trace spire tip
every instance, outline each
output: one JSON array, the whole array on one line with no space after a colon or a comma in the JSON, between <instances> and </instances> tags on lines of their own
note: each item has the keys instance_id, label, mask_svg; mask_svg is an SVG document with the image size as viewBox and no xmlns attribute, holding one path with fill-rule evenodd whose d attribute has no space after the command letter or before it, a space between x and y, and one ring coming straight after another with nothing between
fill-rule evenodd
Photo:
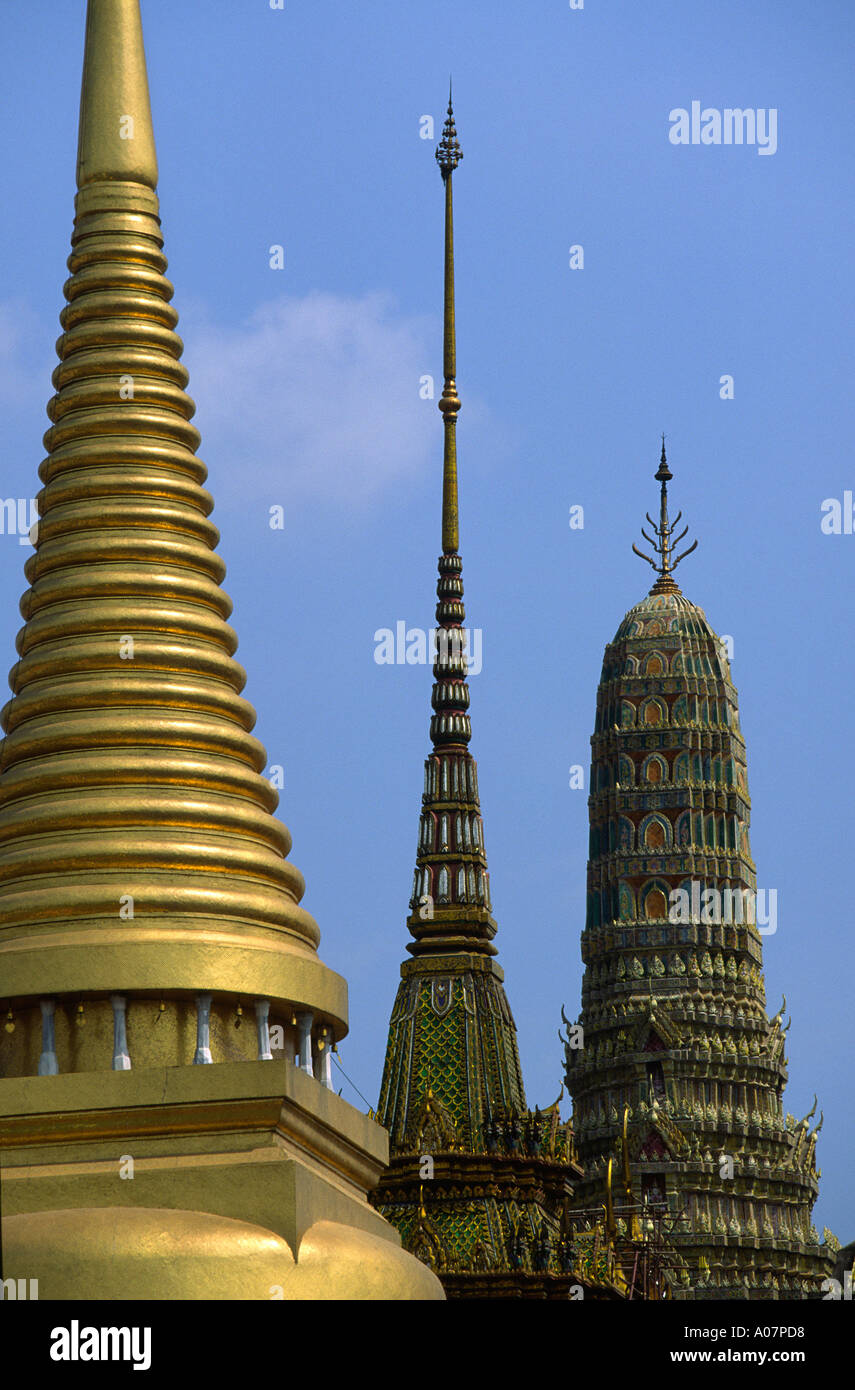
<instances>
[{"instance_id":1,"label":"spire tip","mask_svg":"<svg viewBox=\"0 0 855 1390\"><path fill-rule=\"evenodd\" d=\"M663 432L662 437L662 445L659 470L654 476L657 481L664 482L670 481L673 476L668 468L665 445L665 435Z\"/></svg>"},{"instance_id":2,"label":"spire tip","mask_svg":"<svg viewBox=\"0 0 855 1390\"><path fill-rule=\"evenodd\" d=\"M139 0L88 0L80 109L77 176L78 190L99 181L121 181L141 184L154 191L158 176Z\"/></svg>"},{"instance_id":3,"label":"spire tip","mask_svg":"<svg viewBox=\"0 0 855 1390\"><path fill-rule=\"evenodd\" d=\"M435 156L444 181L448 178L463 157L457 137L452 105L451 84L450 78L448 112L444 125L441 140L436 149Z\"/></svg>"}]
</instances>

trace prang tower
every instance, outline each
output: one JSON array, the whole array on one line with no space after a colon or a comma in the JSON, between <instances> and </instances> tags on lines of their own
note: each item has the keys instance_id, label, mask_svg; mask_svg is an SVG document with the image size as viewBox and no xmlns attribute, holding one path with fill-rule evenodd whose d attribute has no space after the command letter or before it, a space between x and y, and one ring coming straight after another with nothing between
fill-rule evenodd
<instances>
[{"instance_id":1,"label":"prang tower","mask_svg":"<svg viewBox=\"0 0 855 1390\"><path fill-rule=\"evenodd\" d=\"M450 1297L567 1297L572 1285L612 1288L604 1245L600 1261L581 1262L561 1220L579 1170L573 1160L572 1133L559 1119L557 1104L545 1112L527 1110L515 1028L498 963L475 760L469 750L471 733L458 522L456 423L460 402L456 388L452 178L461 156L450 102L437 157L445 188L444 386L439 406L444 422L442 552L438 562L437 640L430 731L432 751L426 760L416 866L408 928L412 938L392 1014L377 1118L389 1130L391 1162L372 1200L401 1231L405 1247L436 1269Z\"/></svg>"},{"instance_id":2,"label":"prang tower","mask_svg":"<svg viewBox=\"0 0 855 1390\"><path fill-rule=\"evenodd\" d=\"M329 1047L346 1029L346 986L318 957L318 925L302 907L303 877L289 861L290 835L273 814L278 796L264 776L266 751L251 733L255 718L234 653L237 646L201 459L160 229L156 161L138 0L88 0L80 119L76 211L44 458L35 554L30 557L0 757L0 1129L5 1277L38 1281L42 1299L287 1299L443 1297L438 1280L401 1249L397 1234L365 1200L387 1160L386 1135L330 1090Z\"/></svg>"},{"instance_id":3,"label":"prang tower","mask_svg":"<svg viewBox=\"0 0 855 1390\"><path fill-rule=\"evenodd\" d=\"M592 747L589 806L590 830L582 998L583 1047L568 1045L566 1079L574 1104L574 1127L585 1178L576 1191L587 1205L601 1198L609 1159L621 1170L624 1125L633 1190L650 1203L667 1204L670 1239L685 1262L676 1287L684 1296L722 1298L795 1298L813 1295L833 1266L834 1236L821 1246L810 1219L819 1180L814 1158L818 1126L783 1115L782 1100L786 1076L784 1009L769 1022L765 1010L760 927L769 912L755 913L756 876L750 849L746 757L727 654L701 609L684 597L672 574L697 543L674 555L687 530L674 535L681 516L668 520L667 484L671 479L662 438L659 523L649 518L654 559L638 550L659 575L648 596L628 612L604 654Z\"/></svg>"}]
</instances>

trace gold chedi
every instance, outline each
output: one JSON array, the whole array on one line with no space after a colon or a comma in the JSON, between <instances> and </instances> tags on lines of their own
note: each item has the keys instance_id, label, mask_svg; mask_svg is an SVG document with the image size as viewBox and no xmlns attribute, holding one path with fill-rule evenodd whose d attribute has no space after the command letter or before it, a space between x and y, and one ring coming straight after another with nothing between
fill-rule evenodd
<instances>
[{"instance_id":1,"label":"gold chedi","mask_svg":"<svg viewBox=\"0 0 855 1390\"><path fill-rule=\"evenodd\" d=\"M439 1283L399 1247L397 1234L365 1201L388 1158L385 1132L331 1091L330 1050L346 1030L346 984L318 959L318 926L301 905L303 877L287 859L291 836L273 814L278 796L262 774L266 761L234 654L237 646L201 460L160 229L156 161L138 0L89 0L80 117L76 212L46 444L35 551L30 560L0 758L0 1137L5 1277L39 1279L40 1298L299 1298L442 1297Z\"/></svg>"}]
</instances>

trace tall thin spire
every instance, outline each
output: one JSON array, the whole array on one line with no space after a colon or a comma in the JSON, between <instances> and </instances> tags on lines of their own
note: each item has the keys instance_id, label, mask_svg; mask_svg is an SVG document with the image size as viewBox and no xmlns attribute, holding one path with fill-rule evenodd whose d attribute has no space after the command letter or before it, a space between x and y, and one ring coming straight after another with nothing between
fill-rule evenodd
<instances>
[{"instance_id":1,"label":"tall thin spire","mask_svg":"<svg viewBox=\"0 0 855 1390\"><path fill-rule=\"evenodd\" d=\"M454 121L450 79L448 111L441 140L435 153L445 187L444 321L443 361L444 383L442 395L438 404L444 423L444 447L442 545L444 554L453 554L458 550L459 538L456 440L456 421L461 405L456 386L456 351L452 180L452 176L462 157Z\"/></svg>"},{"instance_id":2,"label":"tall thin spire","mask_svg":"<svg viewBox=\"0 0 855 1390\"><path fill-rule=\"evenodd\" d=\"M450 78L448 111L441 140L435 153L445 188L444 307L443 351L444 385L439 407L443 417L444 431L442 513L442 554L438 562L437 606L436 611L438 648L434 671L435 681L432 700L435 713L431 723L431 737L435 748L449 744L467 745L471 736L471 727L468 715L469 695L466 677L469 654L465 649L462 562L459 555L459 528L456 423L460 405L456 382L456 361L452 175L462 158L453 115Z\"/></svg>"},{"instance_id":3,"label":"tall thin spire","mask_svg":"<svg viewBox=\"0 0 855 1390\"><path fill-rule=\"evenodd\" d=\"M458 143L450 95L448 113L436 155L445 187L444 386L439 404L444 424L442 523L442 554L438 559L436 648L430 732L435 754L428 766L428 778L437 782L431 800L446 807L438 822L439 832L430 852L423 834L416 878L422 883L431 882L436 909L428 918L419 908L417 891L409 927L416 940L409 948L415 954L452 949L475 950L491 956L496 950L489 943L496 929L490 914L488 875L480 819L475 760L466 752L471 735L467 670L474 657L474 636L466 633L458 523L456 419L460 405L455 380L454 269L451 189L453 172L463 157ZM462 829L457 837L443 831L456 818Z\"/></svg>"},{"instance_id":4,"label":"tall thin spire","mask_svg":"<svg viewBox=\"0 0 855 1390\"><path fill-rule=\"evenodd\" d=\"M659 469L654 476L660 484L660 515L658 525L646 512L646 518L654 532L654 536L649 536L642 526L642 534L651 546L656 556L656 560L640 550L633 544L632 548L635 554L649 563L659 573L659 579L653 588L658 593L679 588L673 578L673 572L681 561L698 547L697 540L678 556L673 557L673 552L688 532L688 526L675 538L674 533L683 513L679 511L673 522L669 522L667 498L667 483L674 477L668 466L665 447L665 436L663 432Z\"/></svg>"},{"instance_id":5,"label":"tall thin spire","mask_svg":"<svg viewBox=\"0 0 855 1390\"><path fill-rule=\"evenodd\" d=\"M497 960L476 766L468 746L471 735L467 673L476 651L475 634L465 632L457 498L456 419L460 404L456 386L452 176L461 158L449 92L448 115L436 156L445 185L444 388L439 404L444 423L442 553L438 561L436 650L430 732L433 749L426 761L415 874L407 926L412 937L392 1015L377 1117L390 1132L390 1166L373 1199L400 1231L404 1244L440 1272L448 1292L500 1296L525 1291L541 1296L540 1271L548 1272L543 1285L572 1277L558 1217L576 1169L571 1164L572 1138L554 1106L549 1115L528 1112L513 1020ZM432 1155L435 1182L423 1183L421 1165L423 1154Z\"/></svg>"}]
</instances>

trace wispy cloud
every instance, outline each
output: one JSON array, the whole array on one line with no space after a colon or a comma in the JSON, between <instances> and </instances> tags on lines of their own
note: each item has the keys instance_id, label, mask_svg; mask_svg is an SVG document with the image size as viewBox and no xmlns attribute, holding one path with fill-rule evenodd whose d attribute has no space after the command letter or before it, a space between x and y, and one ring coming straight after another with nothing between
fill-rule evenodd
<instances>
[{"instance_id":1,"label":"wispy cloud","mask_svg":"<svg viewBox=\"0 0 855 1390\"><path fill-rule=\"evenodd\" d=\"M293 504L304 498L354 508L373 503L395 486L437 470L441 461L442 427L436 403L442 387L441 325L438 318L401 313L391 296L379 293L351 296L314 292L302 297L284 296L259 307L242 325L216 324L204 302L184 303L180 330L188 343L185 358L202 438L200 454L210 468L210 483L217 500ZM21 485L36 489L41 432L49 426L43 410L52 393L54 325L42 321L24 302L0 301L0 403L8 426L6 448L0 452L8 493L20 468ZM484 403L466 393L465 425L495 434ZM419 389L426 375L433 375L433 398L424 399ZM24 446L10 447L15 434Z\"/></svg>"},{"instance_id":2,"label":"wispy cloud","mask_svg":"<svg viewBox=\"0 0 855 1390\"><path fill-rule=\"evenodd\" d=\"M342 501L351 506L371 501L387 488L435 464L442 431L435 401L420 398L420 379L438 365L437 323L431 318L401 315L390 298L381 294L350 297L318 292L302 297L284 297L260 307L241 328L224 328L200 319L197 305L186 356L203 442L200 452L211 468L214 491L283 502L300 496Z\"/></svg>"}]
</instances>

